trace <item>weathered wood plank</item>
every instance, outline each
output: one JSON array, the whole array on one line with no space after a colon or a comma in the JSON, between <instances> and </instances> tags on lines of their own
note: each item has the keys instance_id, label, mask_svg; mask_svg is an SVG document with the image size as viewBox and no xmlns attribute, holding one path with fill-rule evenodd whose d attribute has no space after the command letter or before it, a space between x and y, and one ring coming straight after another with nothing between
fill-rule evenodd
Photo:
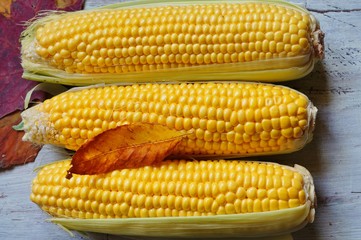
<instances>
[{"instance_id":1,"label":"weathered wood plank","mask_svg":"<svg viewBox=\"0 0 361 240\"><path fill-rule=\"evenodd\" d=\"M35 162L30 163L0 172L0 239L4 240L9 239L52 239L57 240L70 238L70 235L57 226L46 221L50 216L46 214L38 207L30 201L31 183L36 174L35 169L44 164L61 158L60 155L55 153L59 150L52 148L44 147L39 154Z\"/></svg>"},{"instance_id":2,"label":"weathered wood plank","mask_svg":"<svg viewBox=\"0 0 361 240\"><path fill-rule=\"evenodd\" d=\"M319 109L315 134L313 142L300 152L286 156L280 158L305 165L312 173L315 180L318 198L318 208L315 223L294 234L294 239L358 239L361 232L357 219L361 212L360 205L361 201L360 188L361 164L359 160L360 152L360 128L361 106L360 102L361 94L361 82L359 81L361 72L361 53L360 34L359 30L361 25L359 20L361 15L359 2L353 2L343 5L335 1L309 1L306 5L321 23L322 28L326 33L325 43L326 47L325 60L316 67L315 71L303 80L286 84L301 91L308 95Z\"/></svg>"}]
</instances>

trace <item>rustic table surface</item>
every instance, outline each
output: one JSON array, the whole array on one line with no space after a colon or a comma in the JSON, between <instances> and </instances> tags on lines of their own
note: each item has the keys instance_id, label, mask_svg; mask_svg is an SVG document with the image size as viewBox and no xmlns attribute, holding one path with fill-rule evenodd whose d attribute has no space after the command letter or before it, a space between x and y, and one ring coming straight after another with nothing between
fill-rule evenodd
<instances>
[{"instance_id":1,"label":"rustic table surface","mask_svg":"<svg viewBox=\"0 0 361 240\"><path fill-rule=\"evenodd\" d=\"M310 170L314 177L318 199L315 222L293 234L295 240L311 239L315 240L352 239L361 239L361 163L360 159L361 151L361 23L361 2L357 0L342 1L336 0L293 0L309 9L321 23L321 27L326 34L325 43L325 59L317 64L313 72L303 79L282 83L306 94L319 109L313 141L300 151L292 154L268 157L262 157L261 160L269 160L291 165L295 163L301 164ZM29 239L46 240L85 239L78 234L72 235L55 225L46 221L49 217L29 200L31 179L35 176L34 169L39 166L49 161L62 158L62 150L45 146L39 154L35 162L16 167L5 171L0 171L0 239ZM88 0L84 7L89 9L93 7L116 2L115 0ZM97 236L97 239L116 239L110 236Z\"/></svg>"}]
</instances>

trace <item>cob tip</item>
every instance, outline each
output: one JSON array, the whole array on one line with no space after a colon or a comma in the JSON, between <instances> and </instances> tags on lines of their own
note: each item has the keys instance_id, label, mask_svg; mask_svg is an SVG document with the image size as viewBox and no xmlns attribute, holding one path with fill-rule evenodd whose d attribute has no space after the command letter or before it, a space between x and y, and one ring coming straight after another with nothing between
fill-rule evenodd
<instances>
[{"instance_id":1,"label":"cob tip","mask_svg":"<svg viewBox=\"0 0 361 240\"><path fill-rule=\"evenodd\" d=\"M56 139L56 135L58 135L58 131L56 131L53 125L49 119L49 114L44 112L39 111L37 107L41 105L41 104L27 109L21 113L23 124L23 129L25 133L21 140L26 141L30 141L36 144L40 144L41 146L45 142L54 142L54 139Z\"/></svg>"},{"instance_id":2,"label":"cob tip","mask_svg":"<svg viewBox=\"0 0 361 240\"><path fill-rule=\"evenodd\" d=\"M304 167L300 165L296 164L295 163L294 168L303 175L305 183L305 185L304 187L307 194L307 201L309 201L310 205L310 210L307 219L309 223L313 223L315 218L315 209L317 206L317 198L316 194L315 189L313 178L310 172Z\"/></svg>"},{"instance_id":3,"label":"cob tip","mask_svg":"<svg viewBox=\"0 0 361 240\"><path fill-rule=\"evenodd\" d=\"M315 107L311 101L310 100L309 107L309 114L308 121L309 125L308 132L307 143L311 142L313 138L313 132L315 128L316 123L316 119L318 110L316 106Z\"/></svg>"},{"instance_id":4,"label":"cob tip","mask_svg":"<svg viewBox=\"0 0 361 240\"><path fill-rule=\"evenodd\" d=\"M312 34L312 40L313 48L315 55L315 57L321 60L324 58L324 39L325 35L324 32L319 29L316 29Z\"/></svg>"}]
</instances>

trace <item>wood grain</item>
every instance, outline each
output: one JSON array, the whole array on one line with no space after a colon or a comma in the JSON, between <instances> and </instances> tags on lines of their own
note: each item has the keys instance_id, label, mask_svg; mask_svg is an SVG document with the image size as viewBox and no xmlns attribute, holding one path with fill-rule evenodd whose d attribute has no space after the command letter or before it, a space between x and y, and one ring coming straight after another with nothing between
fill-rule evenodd
<instances>
[{"instance_id":1,"label":"wood grain","mask_svg":"<svg viewBox=\"0 0 361 240\"><path fill-rule=\"evenodd\" d=\"M325 41L325 59L317 64L313 72L303 79L282 83L306 94L319 109L313 141L299 152L280 156L262 157L262 160L276 161L291 165L296 163L304 166L309 169L314 177L318 199L318 205L315 222L307 226L293 235L295 240L303 240L307 239L316 240L357 240L361 238L361 224L359 219L361 214L361 163L360 159L361 151L361 60L361 5L359 0L344 1L332 0L305 0L296 2L302 4L308 8L320 22L323 30L326 34ZM0 239L39 239L68 240L84 239L79 235L73 237L58 227L45 221L49 217L29 200L31 180L34 176L33 169L46 162L61 158L60 149L53 149L47 146L40 153L35 162L16 167L12 170L0 172ZM89 8L117 1L109 0L98 1L93 0L87 0L85 7ZM97 239L130 239L101 235L92 236Z\"/></svg>"}]
</instances>

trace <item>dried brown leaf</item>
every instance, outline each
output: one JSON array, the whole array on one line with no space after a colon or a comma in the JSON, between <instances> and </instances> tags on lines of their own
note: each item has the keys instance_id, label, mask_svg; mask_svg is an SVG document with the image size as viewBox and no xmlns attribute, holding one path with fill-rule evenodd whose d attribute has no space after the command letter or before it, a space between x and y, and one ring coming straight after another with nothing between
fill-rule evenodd
<instances>
[{"instance_id":1,"label":"dried brown leaf","mask_svg":"<svg viewBox=\"0 0 361 240\"><path fill-rule=\"evenodd\" d=\"M71 162L72 166L69 170L67 178L71 178L72 174L99 174L108 172L116 169L133 168L158 164L171 154L173 150L186 134L180 132L158 124L136 123L126 125L123 125L113 129L103 132L87 142L78 149L74 155Z\"/></svg>"}]
</instances>

